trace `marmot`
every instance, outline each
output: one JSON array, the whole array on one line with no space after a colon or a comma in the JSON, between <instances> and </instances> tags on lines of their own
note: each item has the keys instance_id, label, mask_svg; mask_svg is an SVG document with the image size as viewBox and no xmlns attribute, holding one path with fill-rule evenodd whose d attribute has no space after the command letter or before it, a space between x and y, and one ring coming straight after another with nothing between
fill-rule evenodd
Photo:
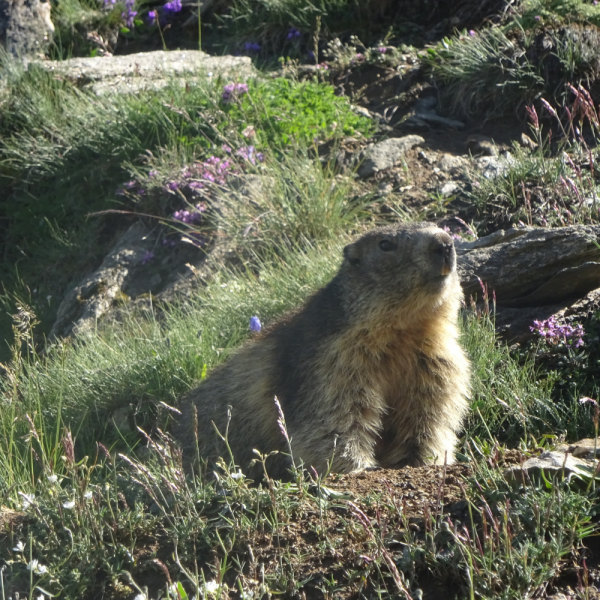
<instances>
[{"instance_id":1,"label":"marmot","mask_svg":"<svg viewBox=\"0 0 600 600\"><path fill-rule=\"evenodd\" d=\"M375 466L394 468L453 462L457 434L467 411L470 370L469 362L459 343L457 321L462 292L456 270L456 256L452 239L446 232L429 223L381 227L370 232L344 248L344 260L335 278L311 297L302 308L287 315L239 349L184 399L183 414L174 434L182 443L186 463L198 456L211 461L220 456L229 459L224 443L216 434L213 423L223 435L227 429L228 406L232 406L227 438L235 460L248 475L261 473L248 467L258 449L262 454L278 450L266 463L270 477L286 478L291 464L288 445L280 428L274 398L278 398L285 417L295 463L325 473L330 460L332 472L349 472ZM198 450L194 430L194 405L197 411Z\"/></svg>"}]
</instances>

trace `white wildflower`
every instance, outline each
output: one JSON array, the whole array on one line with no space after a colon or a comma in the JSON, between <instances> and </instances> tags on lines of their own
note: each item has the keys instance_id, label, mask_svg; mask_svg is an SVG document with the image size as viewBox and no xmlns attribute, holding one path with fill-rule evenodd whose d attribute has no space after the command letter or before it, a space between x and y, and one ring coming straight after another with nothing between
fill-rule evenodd
<instances>
[{"instance_id":1,"label":"white wildflower","mask_svg":"<svg viewBox=\"0 0 600 600\"><path fill-rule=\"evenodd\" d=\"M92 498L93 494L91 490L89 490L84 493L84 497L86 500L90 500Z\"/></svg>"},{"instance_id":2,"label":"white wildflower","mask_svg":"<svg viewBox=\"0 0 600 600\"><path fill-rule=\"evenodd\" d=\"M16 545L13 549L14 552L16 552L20 553L24 551L25 547L25 546L24 542L20 541L18 541Z\"/></svg>"},{"instance_id":3,"label":"white wildflower","mask_svg":"<svg viewBox=\"0 0 600 600\"><path fill-rule=\"evenodd\" d=\"M47 574L48 570L46 566L41 564L37 559L34 559L27 564L27 569L39 575Z\"/></svg>"},{"instance_id":4,"label":"white wildflower","mask_svg":"<svg viewBox=\"0 0 600 600\"><path fill-rule=\"evenodd\" d=\"M70 500L62 504L63 508L69 510L73 509L75 505L75 501L74 500Z\"/></svg>"},{"instance_id":5,"label":"white wildflower","mask_svg":"<svg viewBox=\"0 0 600 600\"><path fill-rule=\"evenodd\" d=\"M217 581L208 581L210 582L205 582L204 587L206 592L210 594L214 594L219 590L221 586L220 585Z\"/></svg>"},{"instance_id":6,"label":"white wildflower","mask_svg":"<svg viewBox=\"0 0 600 600\"><path fill-rule=\"evenodd\" d=\"M52 474L52 475L47 476L49 482L53 484L57 483L58 479L58 477L56 474Z\"/></svg>"},{"instance_id":7,"label":"white wildflower","mask_svg":"<svg viewBox=\"0 0 600 600\"><path fill-rule=\"evenodd\" d=\"M34 505L35 501L35 495L33 494L27 494L20 492L19 492L22 497L22 509L25 510L31 506Z\"/></svg>"}]
</instances>

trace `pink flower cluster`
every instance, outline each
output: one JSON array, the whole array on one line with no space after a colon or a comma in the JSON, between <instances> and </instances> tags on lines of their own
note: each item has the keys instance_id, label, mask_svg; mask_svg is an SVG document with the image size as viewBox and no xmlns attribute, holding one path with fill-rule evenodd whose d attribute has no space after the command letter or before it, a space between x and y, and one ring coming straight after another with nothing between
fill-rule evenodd
<instances>
[{"instance_id":1,"label":"pink flower cluster","mask_svg":"<svg viewBox=\"0 0 600 600\"><path fill-rule=\"evenodd\" d=\"M193 189L199 189L203 187L203 182L208 183L215 183L220 185L224 185L229 175L236 172L233 168L233 164L229 159L212 156L205 161L197 163L190 167L186 167L183 172L183 177L187 180L191 180L188 185Z\"/></svg>"},{"instance_id":2,"label":"pink flower cluster","mask_svg":"<svg viewBox=\"0 0 600 600\"><path fill-rule=\"evenodd\" d=\"M222 100L226 103L232 102L236 98L245 94L248 93L248 84L242 83L231 83L223 86Z\"/></svg>"},{"instance_id":3,"label":"pink flower cluster","mask_svg":"<svg viewBox=\"0 0 600 600\"><path fill-rule=\"evenodd\" d=\"M582 325L578 323L575 327L567 324L559 325L554 315L547 320L539 321L535 320L534 325L530 327L531 331L536 333L549 344L556 346L562 343L566 345L578 348L584 344L583 340L584 330Z\"/></svg>"},{"instance_id":4,"label":"pink flower cluster","mask_svg":"<svg viewBox=\"0 0 600 600\"><path fill-rule=\"evenodd\" d=\"M206 211L206 204L202 202L195 205L195 207L191 210L178 210L173 214L173 218L187 224L193 224L198 223L202 221L202 213Z\"/></svg>"}]
</instances>

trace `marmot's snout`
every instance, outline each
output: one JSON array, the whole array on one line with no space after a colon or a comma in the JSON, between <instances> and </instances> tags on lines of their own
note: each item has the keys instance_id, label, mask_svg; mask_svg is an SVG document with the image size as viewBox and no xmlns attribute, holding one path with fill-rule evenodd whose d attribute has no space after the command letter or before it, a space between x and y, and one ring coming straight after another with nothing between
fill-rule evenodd
<instances>
[{"instance_id":1,"label":"marmot's snout","mask_svg":"<svg viewBox=\"0 0 600 600\"><path fill-rule=\"evenodd\" d=\"M436 271L439 269L440 274L444 276L448 275L454 271L456 267L456 255L453 242L451 237L444 233L440 233L433 238L430 247Z\"/></svg>"}]
</instances>

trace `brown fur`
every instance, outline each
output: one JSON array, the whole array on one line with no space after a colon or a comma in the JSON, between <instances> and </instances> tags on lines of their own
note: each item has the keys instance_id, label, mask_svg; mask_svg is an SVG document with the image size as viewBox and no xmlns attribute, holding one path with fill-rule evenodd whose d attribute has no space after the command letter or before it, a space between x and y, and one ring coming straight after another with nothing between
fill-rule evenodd
<instances>
[{"instance_id":1,"label":"brown fur","mask_svg":"<svg viewBox=\"0 0 600 600\"><path fill-rule=\"evenodd\" d=\"M212 421L223 434L227 425L227 406L232 405L228 439L236 461L246 473L258 473L248 469L256 448L261 452L281 451L266 462L270 476L285 477L290 464L287 443L279 427L274 397L279 399L286 419L294 460L323 473L333 456L332 471L347 472L373 466L392 468L454 461L456 437L466 413L470 371L469 363L458 342L457 318L462 294L456 270L456 257L452 240L445 232L428 223L380 228L366 234L344 249L344 261L334 279L310 298L302 309L283 318L264 333L247 343L187 396L176 436L181 440L188 463L195 455L194 406L198 416L199 455L210 460L226 455L224 443L215 435Z\"/></svg>"}]
</instances>

